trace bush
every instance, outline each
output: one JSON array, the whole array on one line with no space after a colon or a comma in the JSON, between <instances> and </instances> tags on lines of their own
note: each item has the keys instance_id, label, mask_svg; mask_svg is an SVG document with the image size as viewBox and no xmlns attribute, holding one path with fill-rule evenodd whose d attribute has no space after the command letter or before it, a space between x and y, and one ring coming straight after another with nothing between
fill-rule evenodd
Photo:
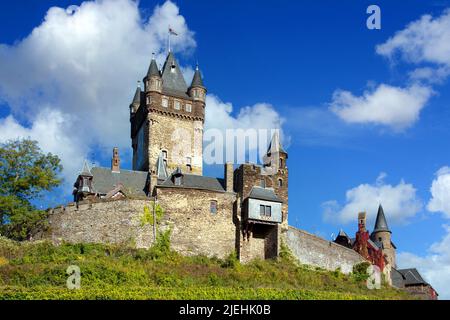
<instances>
[{"instance_id":1,"label":"bush","mask_svg":"<svg viewBox=\"0 0 450 320\"><path fill-rule=\"evenodd\" d=\"M370 276L367 271L371 264L368 262L362 262L353 266L352 275L353 279L357 282L361 282L366 281L369 277Z\"/></svg>"}]
</instances>

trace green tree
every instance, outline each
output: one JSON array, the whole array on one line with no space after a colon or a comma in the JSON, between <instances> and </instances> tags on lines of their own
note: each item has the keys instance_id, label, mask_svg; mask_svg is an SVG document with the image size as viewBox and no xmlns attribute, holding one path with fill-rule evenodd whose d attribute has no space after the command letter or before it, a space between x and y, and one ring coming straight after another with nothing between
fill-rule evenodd
<instances>
[{"instance_id":1,"label":"green tree","mask_svg":"<svg viewBox=\"0 0 450 320\"><path fill-rule=\"evenodd\" d=\"M58 157L50 153L46 154L42 152L37 142L29 139L17 139L0 144L0 233L12 239L21 240L29 239L32 234L45 226L45 212L36 208L31 202L41 197L44 191L49 191L61 184L61 180L58 176L62 170L62 166Z\"/></svg>"}]
</instances>

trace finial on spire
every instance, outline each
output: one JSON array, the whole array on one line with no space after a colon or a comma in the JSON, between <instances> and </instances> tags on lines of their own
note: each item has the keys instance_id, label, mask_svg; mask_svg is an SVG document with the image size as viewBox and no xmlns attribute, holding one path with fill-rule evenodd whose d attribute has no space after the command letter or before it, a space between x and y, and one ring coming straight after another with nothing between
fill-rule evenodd
<instances>
[{"instance_id":1,"label":"finial on spire","mask_svg":"<svg viewBox=\"0 0 450 320\"><path fill-rule=\"evenodd\" d=\"M137 82L137 88L141 88L141 82L139 79Z\"/></svg>"},{"instance_id":2,"label":"finial on spire","mask_svg":"<svg viewBox=\"0 0 450 320\"><path fill-rule=\"evenodd\" d=\"M152 60L155 60L155 52L152 52Z\"/></svg>"}]
</instances>

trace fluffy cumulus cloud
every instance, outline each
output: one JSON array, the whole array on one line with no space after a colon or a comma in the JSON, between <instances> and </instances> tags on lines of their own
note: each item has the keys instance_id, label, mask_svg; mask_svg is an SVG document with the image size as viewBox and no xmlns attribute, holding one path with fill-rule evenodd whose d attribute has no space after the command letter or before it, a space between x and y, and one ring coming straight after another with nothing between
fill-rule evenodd
<instances>
[{"instance_id":1,"label":"fluffy cumulus cloud","mask_svg":"<svg viewBox=\"0 0 450 320\"><path fill-rule=\"evenodd\" d=\"M147 70L152 54L156 53L157 64L162 65L166 55L167 35L169 25L179 34L171 40L172 51L189 55L196 47L194 32L189 29L186 21L175 4L169 1L155 7L150 17L145 20L135 0L96 0L83 2L80 6L65 8L54 7L49 9L42 23L25 38L12 45L0 44L0 102L8 104L12 114L0 121L1 139L29 136L39 141L44 151L56 153L61 157L65 168L64 175L69 182L73 180L89 152L99 150L106 153L114 146L121 148L124 158L130 155L129 126L129 105L134 94L137 80L142 79ZM209 95L207 101L207 126L218 128L274 128L280 125L280 117L270 105L260 104L244 108L233 118L231 104L223 103L217 97ZM182 66L183 73L189 84L194 72L190 66Z\"/></svg>"},{"instance_id":2,"label":"fluffy cumulus cloud","mask_svg":"<svg viewBox=\"0 0 450 320\"><path fill-rule=\"evenodd\" d=\"M397 257L397 263L400 268L407 268L416 267L422 275L426 281L430 283L437 291L440 299L450 299L450 285L449 287L450 279L450 226L444 226L446 233L441 241L435 243L428 249L428 253L422 257L412 253L404 252L399 253Z\"/></svg>"},{"instance_id":3,"label":"fluffy cumulus cloud","mask_svg":"<svg viewBox=\"0 0 450 320\"><path fill-rule=\"evenodd\" d=\"M412 125L418 120L420 112L424 107L434 92L430 87L416 84L406 88L401 88L382 84L371 91L367 91L361 96L355 96L351 92L339 90L334 93L330 108L337 116L346 122L351 123L368 123L387 126L397 130L402 130Z\"/></svg>"},{"instance_id":4,"label":"fluffy cumulus cloud","mask_svg":"<svg viewBox=\"0 0 450 320\"><path fill-rule=\"evenodd\" d=\"M237 161L244 160L246 156L254 162L261 160L267 149L273 130L280 129L281 140L284 146L289 144L288 138L282 130L282 126L285 121L270 103L259 103L241 108L237 114L233 114L233 107L232 103L222 101L216 95L210 94L206 97L205 133L207 145L205 150L211 150L208 146L208 141L215 144L218 134L223 137L223 144L215 145L215 147L224 146L223 159L227 159L227 161ZM235 148L230 147L226 132L228 130L232 130L236 137L242 141L250 137L248 129L255 133L256 140L252 143L247 143L247 149L239 151ZM221 157L214 160L204 160L210 163L217 162L221 163ZM209 152L205 152L205 157L208 158ZM232 154L237 156L228 158ZM248 157L249 152L253 155ZM235 142L234 147L238 144Z\"/></svg>"},{"instance_id":5,"label":"fluffy cumulus cloud","mask_svg":"<svg viewBox=\"0 0 450 320\"><path fill-rule=\"evenodd\" d=\"M450 167L445 166L436 172L436 176L432 183L430 191L432 196L429 202L428 201L427 209L432 212L440 212L444 214L446 218L450 219Z\"/></svg>"},{"instance_id":6,"label":"fluffy cumulus cloud","mask_svg":"<svg viewBox=\"0 0 450 320\"><path fill-rule=\"evenodd\" d=\"M430 15L424 15L418 20L411 23L404 29L398 32L384 43L376 47L377 53L386 57L393 58L398 54L403 59L409 62L416 63L434 63L440 65L450 66L450 9L446 9L439 17L434 18Z\"/></svg>"},{"instance_id":7,"label":"fluffy cumulus cloud","mask_svg":"<svg viewBox=\"0 0 450 320\"><path fill-rule=\"evenodd\" d=\"M0 45L0 100L9 105L12 115L2 121L2 137L14 137L14 132L29 135L39 141L44 149L55 152L62 158L66 176L72 178L83 162L74 163L86 157L90 146L97 145L105 149L117 146L124 149L129 147L129 105L135 90L137 80L144 76L153 51L162 62L167 38L167 29L169 25L177 31L179 36L173 38L173 50L186 52L196 47L194 38L177 6L169 1L155 8L149 19L144 21L136 1L127 0L98 0L85 2L78 6L72 6L67 9L55 7L49 9L42 23L25 38L12 45ZM23 126L24 122L32 125Z\"/></svg>"},{"instance_id":8,"label":"fluffy cumulus cloud","mask_svg":"<svg viewBox=\"0 0 450 320\"><path fill-rule=\"evenodd\" d=\"M420 211L422 207L422 203L417 197L416 190L412 184L406 183L402 180L396 185L385 184L385 180L386 174L381 173L374 184L362 184L347 191L345 204L341 205L335 200L328 201L322 204L324 211L324 216L325 221L337 223L348 223L356 220L358 212L365 211L370 223L375 220L376 215L379 204L382 204L389 223L403 223Z\"/></svg>"},{"instance_id":9,"label":"fluffy cumulus cloud","mask_svg":"<svg viewBox=\"0 0 450 320\"><path fill-rule=\"evenodd\" d=\"M72 137L62 134L66 126L72 122L70 117L56 110L45 109L40 112L30 128L26 128L16 121L12 115L0 120L0 142L4 142L11 139L22 138L30 138L34 140L38 140L41 148L46 152L50 152L59 155L64 166L64 173L70 173L63 176L68 183L73 182L73 176L68 175L81 169L83 158L87 150L84 149L80 144L74 143L75 141Z\"/></svg>"}]
</instances>

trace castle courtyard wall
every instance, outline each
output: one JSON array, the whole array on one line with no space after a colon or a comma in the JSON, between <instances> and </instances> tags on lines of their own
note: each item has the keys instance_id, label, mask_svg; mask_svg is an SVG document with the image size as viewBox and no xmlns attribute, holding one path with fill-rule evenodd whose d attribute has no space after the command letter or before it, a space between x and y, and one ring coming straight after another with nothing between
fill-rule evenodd
<instances>
[{"instance_id":1,"label":"castle courtyard wall","mask_svg":"<svg viewBox=\"0 0 450 320\"><path fill-rule=\"evenodd\" d=\"M289 226L285 240L293 255L297 258L300 263L319 267L324 269L333 271L340 267L342 272L347 274L351 272L354 265L365 261L365 259L355 251L330 241L324 239L299 229Z\"/></svg>"}]
</instances>

